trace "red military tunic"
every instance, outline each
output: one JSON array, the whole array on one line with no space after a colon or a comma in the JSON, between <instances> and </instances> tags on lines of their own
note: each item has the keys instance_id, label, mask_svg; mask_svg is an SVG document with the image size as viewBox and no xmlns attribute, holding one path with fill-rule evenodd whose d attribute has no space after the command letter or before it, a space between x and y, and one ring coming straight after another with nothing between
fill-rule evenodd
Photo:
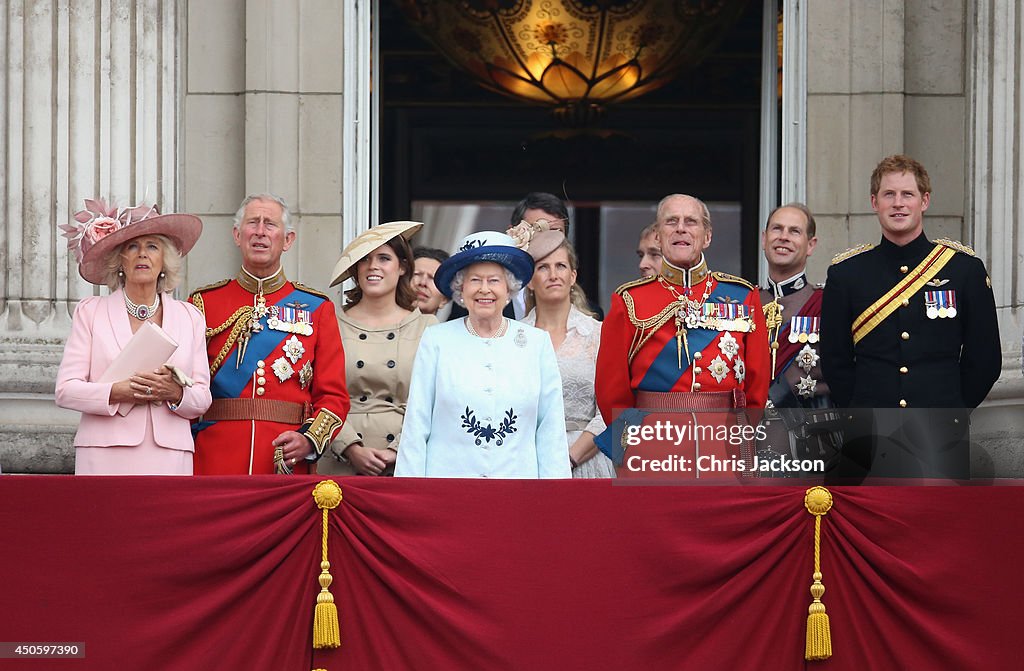
<instances>
[{"instance_id":1,"label":"red military tunic","mask_svg":"<svg viewBox=\"0 0 1024 671\"><path fill-rule=\"evenodd\" d=\"M697 393L742 391L746 408L764 408L770 377L770 357L762 308L757 290L743 279L723 273L710 273L703 258L701 263L686 272L664 262L660 276L638 280L619 287L613 296L610 310L603 324L595 384L598 406L610 426L620 410L639 407L636 395L643 392L661 393L670 392ZM717 399L709 408L724 409L731 406ZM677 316L685 322L678 328ZM610 440L618 442L620 438L613 435Z\"/></svg>"},{"instance_id":2,"label":"red military tunic","mask_svg":"<svg viewBox=\"0 0 1024 671\"><path fill-rule=\"evenodd\" d=\"M341 428L351 405L346 387L344 355L334 305L325 295L285 279L282 273L261 282L267 313L255 308L260 290L256 280L242 271L236 279L223 281L195 291L189 300L205 314L214 404L196 426L194 473L198 475L267 474L275 472L273 440L284 431L295 430L311 440L315 448L313 456L318 458ZM307 473L312 459L294 466L295 473ZM254 316L260 324L254 332L251 327ZM240 346L245 350L240 361L238 355ZM232 399L248 399L239 403Z\"/></svg>"}]
</instances>

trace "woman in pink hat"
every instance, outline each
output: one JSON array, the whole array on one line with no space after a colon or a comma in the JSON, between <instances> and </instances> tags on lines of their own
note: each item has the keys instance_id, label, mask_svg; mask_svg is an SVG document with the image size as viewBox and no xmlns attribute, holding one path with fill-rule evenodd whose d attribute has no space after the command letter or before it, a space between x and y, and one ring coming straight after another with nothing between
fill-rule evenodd
<instances>
[{"instance_id":1,"label":"woman in pink hat","mask_svg":"<svg viewBox=\"0 0 1024 671\"><path fill-rule=\"evenodd\" d=\"M155 207L109 208L102 201L86 200L86 209L76 213L73 225L61 227L77 257L81 276L92 284L107 284L110 295L86 297L77 306L56 383L56 404L83 413L76 436L76 474L113 475L192 475L193 449L190 420L201 415L211 404L209 367L206 352L204 319L195 307L173 298L171 292L179 282L182 257L192 249L202 230L201 220L189 214L159 214ZM166 362L116 380L104 380L104 374L140 329L148 323L161 328L171 352Z\"/></svg>"}]
</instances>

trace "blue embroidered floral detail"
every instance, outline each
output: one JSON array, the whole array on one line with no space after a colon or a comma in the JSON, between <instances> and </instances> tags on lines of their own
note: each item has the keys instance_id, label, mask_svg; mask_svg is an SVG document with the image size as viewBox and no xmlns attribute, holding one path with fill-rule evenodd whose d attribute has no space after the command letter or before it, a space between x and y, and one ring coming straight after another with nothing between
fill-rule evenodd
<instances>
[{"instance_id":1,"label":"blue embroidered floral detail","mask_svg":"<svg viewBox=\"0 0 1024 671\"><path fill-rule=\"evenodd\" d=\"M462 417L462 427L466 429L467 433L476 437L475 445L480 446L483 440L489 443L494 439L497 446L501 446L508 435L516 432L515 422L517 418L512 408L507 411L499 427L495 428L488 423L485 427L476 418L473 411L467 406L465 413Z\"/></svg>"},{"instance_id":2,"label":"blue embroidered floral detail","mask_svg":"<svg viewBox=\"0 0 1024 671\"><path fill-rule=\"evenodd\" d=\"M481 240L472 240L468 241L456 251L462 252L477 248L484 246L484 240L480 239Z\"/></svg>"}]
</instances>

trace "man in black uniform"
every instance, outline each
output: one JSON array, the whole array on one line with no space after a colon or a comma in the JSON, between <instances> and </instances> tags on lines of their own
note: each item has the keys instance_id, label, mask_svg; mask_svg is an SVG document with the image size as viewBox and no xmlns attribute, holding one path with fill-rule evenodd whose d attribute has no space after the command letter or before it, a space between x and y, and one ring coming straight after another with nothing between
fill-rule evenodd
<instances>
[{"instance_id":1,"label":"man in black uniform","mask_svg":"<svg viewBox=\"0 0 1024 671\"><path fill-rule=\"evenodd\" d=\"M835 256L829 271L823 298L821 335L823 368L835 403L841 407L874 409L870 414L850 412L858 420L847 433L842 472L851 476L871 475L970 478L969 412L982 402L1001 372L1001 349L991 283L982 261L964 244L944 239L929 241L923 231L923 214L929 205L931 189L928 174L920 163L906 156L894 155L879 162L871 177L871 202L883 231L879 245L862 245Z\"/></svg>"}]
</instances>

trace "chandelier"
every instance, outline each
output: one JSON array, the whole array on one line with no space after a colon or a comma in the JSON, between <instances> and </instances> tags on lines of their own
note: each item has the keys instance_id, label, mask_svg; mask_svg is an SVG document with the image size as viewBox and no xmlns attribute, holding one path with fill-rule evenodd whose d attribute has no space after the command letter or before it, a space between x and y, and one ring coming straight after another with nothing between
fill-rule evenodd
<instances>
[{"instance_id":1,"label":"chandelier","mask_svg":"<svg viewBox=\"0 0 1024 671\"><path fill-rule=\"evenodd\" d=\"M557 117L576 126L601 117L606 104L629 100L663 86L685 68L693 66L706 56L736 19L746 4L743 0L397 0L415 29L457 66L474 76L485 87L517 99L552 107Z\"/></svg>"}]
</instances>

